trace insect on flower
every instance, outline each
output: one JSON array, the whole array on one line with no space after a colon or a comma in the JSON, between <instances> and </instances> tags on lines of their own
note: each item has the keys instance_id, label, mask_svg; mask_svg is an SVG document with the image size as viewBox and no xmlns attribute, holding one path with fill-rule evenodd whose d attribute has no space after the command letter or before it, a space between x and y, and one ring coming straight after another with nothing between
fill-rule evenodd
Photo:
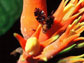
<instances>
[{"instance_id":1,"label":"insect on flower","mask_svg":"<svg viewBox=\"0 0 84 63\"><path fill-rule=\"evenodd\" d=\"M50 29L53 24L54 18L52 15L47 17L46 16L46 15L43 10L41 10L38 8L36 8L34 13L36 14L34 15L38 17L36 17L37 21L40 21L38 22L42 24L42 28L43 32L45 32L49 29Z\"/></svg>"},{"instance_id":2,"label":"insect on flower","mask_svg":"<svg viewBox=\"0 0 84 63\"><path fill-rule=\"evenodd\" d=\"M84 40L83 38L84 38L84 37L79 37L81 36L80 35L84 30L84 21L83 23L84 19L84 0L62 0L58 8L54 13L53 15L47 16L46 0L34 0L36 1L30 0L23 0L24 5L23 6L23 10L21 18L21 31L23 35L23 37L16 33L14 35L18 40L23 50L23 52L20 57L18 61L18 63L38 63L40 61L47 61L52 58L66 48L80 40ZM34 30L36 31L33 31ZM44 33L45 32L47 33Z\"/></svg>"}]
</instances>

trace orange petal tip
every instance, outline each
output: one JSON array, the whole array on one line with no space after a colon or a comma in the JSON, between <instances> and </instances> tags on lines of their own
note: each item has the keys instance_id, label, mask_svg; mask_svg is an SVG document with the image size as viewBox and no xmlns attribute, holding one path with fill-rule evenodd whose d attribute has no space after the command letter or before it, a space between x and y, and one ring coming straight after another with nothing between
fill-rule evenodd
<instances>
[{"instance_id":1,"label":"orange petal tip","mask_svg":"<svg viewBox=\"0 0 84 63\"><path fill-rule=\"evenodd\" d=\"M13 36L16 37L17 33L13 33Z\"/></svg>"}]
</instances>

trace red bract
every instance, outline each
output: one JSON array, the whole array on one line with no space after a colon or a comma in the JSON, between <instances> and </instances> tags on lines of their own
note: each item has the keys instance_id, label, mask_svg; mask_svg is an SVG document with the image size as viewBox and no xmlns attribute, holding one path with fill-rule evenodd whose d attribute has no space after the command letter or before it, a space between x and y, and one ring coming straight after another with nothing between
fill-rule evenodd
<instances>
[{"instance_id":1,"label":"red bract","mask_svg":"<svg viewBox=\"0 0 84 63\"><path fill-rule=\"evenodd\" d=\"M24 37L23 39L19 34L15 34L14 36L19 40L20 44L23 49L23 54L21 55L19 60L18 63L38 63L38 61L47 61L47 60L52 58L56 55L61 51L68 47L69 46L80 40L84 40L82 36L81 38L80 35L84 30L83 31L84 27L84 0L69 0L71 1L67 0L62 0L62 1L59 6L58 8L52 16L53 17L54 17L54 20L52 25L50 26L52 27L47 27L51 24L47 21L52 17L48 18L50 17L47 17L46 11L47 13L46 6L46 0L34 0L36 1L30 0L24 0L23 11L21 18L21 31ZM37 16L39 16L40 15L39 19L35 20L36 16L34 16L34 11L36 8L40 9L38 13L37 11ZM46 31L44 34L43 30L45 27ZM39 20L43 21L44 22L36 21ZM50 20L51 22L53 19ZM41 19L43 18L44 20ZM41 16L40 14L41 12Z\"/></svg>"}]
</instances>

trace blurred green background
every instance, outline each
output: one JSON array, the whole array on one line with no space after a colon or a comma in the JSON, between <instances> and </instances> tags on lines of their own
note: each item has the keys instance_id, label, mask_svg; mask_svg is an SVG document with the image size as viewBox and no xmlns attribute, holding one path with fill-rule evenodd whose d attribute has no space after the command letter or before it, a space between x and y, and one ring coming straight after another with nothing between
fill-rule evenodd
<instances>
[{"instance_id":1,"label":"blurred green background","mask_svg":"<svg viewBox=\"0 0 84 63\"><path fill-rule=\"evenodd\" d=\"M20 0L0 0L0 36L6 33L13 25L20 16L22 11L22 2L24 1Z\"/></svg>"},{"instance_id":2,"label":"blurred green background","mask_svg":"<svg viewBox=\"0 0 84 63\"><path fill-rule=\"evenodd\" d=\"M18 55L15 57L10 55L10 53L18 47L20 46L17 40L13 37L13 33L15 32L20 33L20 18L22 11L23 4L23 0L0 0L0 63L16 63L16 62L19 57L19 55Z\"/></svg>"}]
</instances>

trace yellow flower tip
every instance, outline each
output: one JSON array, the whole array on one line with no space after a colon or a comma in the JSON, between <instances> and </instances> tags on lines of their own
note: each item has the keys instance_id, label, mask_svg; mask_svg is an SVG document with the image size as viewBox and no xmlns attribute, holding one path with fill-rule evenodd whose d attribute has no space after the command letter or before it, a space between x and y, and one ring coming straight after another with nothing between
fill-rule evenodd
<instances>
[{"instance_id":1,"label":"yellow flower tip","mask_svg":"<svg viewBox=\"0 0 84 63\"><path fill-rule=\"evenodd\" d=\"M76 1L74 0L70 0L74 3Z\"/></svg>"},{"instance_id":2,"label":"yellow flower tip","mask_svg":"<svg viewBox=\"0 0 84 63\"><path fill-rule=\"evenodd\" d=\"M82 16L78 16L80 17L77 19L79 21L80 20Z\"/></svg>"},{"instance_id":3,"label":"yellow flower tip","mask_svg":"<svg viewBox=\"0 0 84 63\"><path fill-rule=\"evenodd\" d=\"M40 45L36 37L32 37L28 39L26 43L25 50L29 55L34 55L38 54L38 53L40 49Z\"/></svg>"},{"instance_id":4,"label":"yellow flower tip","mask_svg":"<svg viewBox=\"0 0 84 63\"><path fill-rule=\"evenodd\" d=\"M78 18L74 20L74 21L71 25L71 26L75 26L80 20L82 16L79 16Z\"/></svg>"},{"instance_id":5,"label":"yellow flower tip","mask_svg":"<svg viewBox=\"0 0 84 63\"><path fill-rule=\"evenodd\" d=\"M45 57L40 58L41 60L47 62L49 60Z\"/></svg>"},{"instance_id":6,"label":"yellow flower tip","mask_svg":"<svg viewBox=\"0 0 84 63\"><path fill-rule=\"evenodd\" d=\"M71 3L69 4L64 8L64 12L68 11L75 5Z\"/></svg>"},{"instance_id":7,"label":"yellow flower tip","mask_svg":"<svg viewBox=\"0 0 84 63\"><path fill-rule=\"evenodd\" d=\"M20 57L20 60L23 62L26 60L22 54Z\"/></svg>"},{"instance_id":8,"label":"yellow flower tip","mask_svg":"<svg viewBox=\"0 0 84 63\"><path fill-rule=\"evenodd\" d=\"M84 54L81 55L77 57L80 57L78 58L84 57Z\"/></svg>"},{"instance_id":9,"label":"yellow flower tip","mask_svg":"<svg viewBox=\"0 0 84 63\"><path fill-rule=\"evenodd\" d=\"M84 0L79 0L79 1L76 6L77 7L80 3L84 2Z\"/></svg>"},{"instance_id":10,"label":"yellow flower tip","mask_svg":"<svg viewBox=\"0 0 84 63\"><path fill-rule=\"evenodd\" d=\"M81 13L83 13L84 12L84 8L82 8L78 11Z\"/></svg>"},{"instance_id":11,"label":"yellow flower tip","mask_svg":"<svg viewBox=\"0 0 84 63\"><path fill-rule=\"evenodd\" d=\"M70 27L73 25L69 24L68 28L72 28Z\"/></svg>"},{"instance_id":12,"label":"yellow flower tip","mask_svg":"<svg viewBox=\"0 0 84 63\"><path fill-rule=\"evenodd\" d=\"M73 33L75 33L75 30L73 29L70 31Z\"/></svg>"},{"instance_id":13,"label":"yellow flower tip","mask_svg":"<svg viewBox=\"0 0 84 63\"><path fill-rule=\"evenodd\" d=\"M53 37L53 40L55 40L59 38L59 35L57 35Z\"/></svg>"},{"instance_id":14,"label":"yellow flower tip","mask_svg":"<svg viewBox=\"0 0 84 63\"><path fill-rule=\"evenodd\" d=\"M84 25L84 22L83 22L79 24L82 25L80 26Z\"/></svg>"},{"instance_id":15,"label":"yellow flower tip","mask_svg":"<svg viewBox=\"0 0 84 63\"><path fill-rule=\"evenodd\" d=\"M79 3L83 2L84 0L80 0Z\"/></svg>"},{"instance_id":16,"label":"yellow flower tip","mask_svg":"<svg viewBox=\"0 0 84 63\"><path fill-rule=\"evenodd\" d=\"M77 24L79 20L80 20L82 16L79 16L78 19L77 18L74 22L74 24Z\"/></svg>"},{"instance_id":17,"label":"yellow flower tip","mask_svg":"<svg viewBox=\"0 0 84 63\"><path fill-rule=\"evenodd\" d=\"M66 0L65 3L65 5L70 1L68 0Z\"/></svg>"},{"instance_id":18,"label":"yellow flower tip","mask_svg":"<svg viewBox=\"0 0 84 63\"><path fill-rule=\"evenodd\" d=\"M77 35L80 36L80 34Z\"/></svg>"},{"instance_id":19,"label":"yellow flower tip","mask_svg":"<svg viewBox=\"0 0 84 63\"><path fill-rule=\"evenodd\" d=\"M16 37L17 33L13 33L13 36Z\"/></svg>"},{"instance_id":20,"label":"yellow flower tip","mask_svg":"<svg viewBox=\"0 0 84 63\"><path fill-rule=\"evenodd\" d=\"M25 61L24 57L23 59L22 57L21 61Z\"/></svg>"}]
</instances>

